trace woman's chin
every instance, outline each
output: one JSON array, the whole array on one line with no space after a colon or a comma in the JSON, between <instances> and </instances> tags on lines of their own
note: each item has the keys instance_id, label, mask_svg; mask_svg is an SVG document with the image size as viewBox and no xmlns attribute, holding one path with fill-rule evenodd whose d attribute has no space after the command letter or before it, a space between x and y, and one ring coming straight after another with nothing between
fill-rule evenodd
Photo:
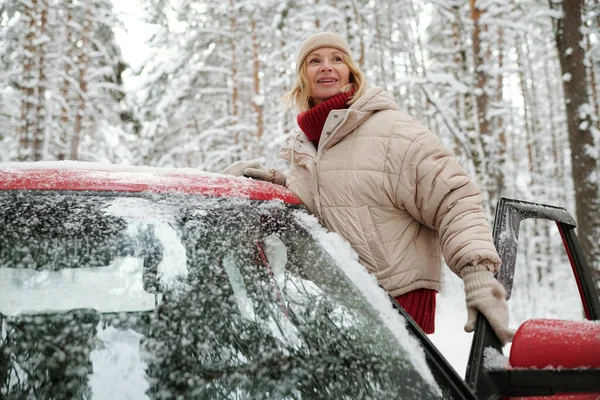
<instances>
[{"instance_id":1,"label":"woman's chin","mask_svg":"<svg viewBox=\"0 0 600 400\"><path fill-rule=\"evenodd\" d=\"M330 98L335 96L340 93L341 89L340 87L335 87L337 88L332 88L328 90L319 91L316 95L311 97L315 100L315 101L320 103L321 102L328 100Z\"/></svg>"}]
</instances>

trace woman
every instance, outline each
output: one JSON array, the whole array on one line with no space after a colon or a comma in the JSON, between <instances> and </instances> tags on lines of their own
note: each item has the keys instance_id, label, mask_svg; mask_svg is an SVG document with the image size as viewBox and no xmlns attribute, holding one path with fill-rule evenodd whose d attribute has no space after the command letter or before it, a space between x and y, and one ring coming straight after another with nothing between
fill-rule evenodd
<instances>
[{"instance_id":1,"label":"woman","mask_svg":"<svg viewBox=\"0 0 600 400\"><path fill-rule=\"evenodd\" d=\"M288 176L274 169L269 170L255 161L240 161L227 168L224 173L249 176L283 185L296 194L327 228L340 234L348 240L359 255L361 263L376 277L383 288L390 293L426 333L433 333L437 292L440 288L442 254L449 268L464 280L468 318L465 328L467 332L473 331L478 310L486 317L503 344L512 340L513 332L508 327L508 313L504 289L493 275L500 268L500 260L494 246L481 203L480 191L438 137L412 117L400 111L389 94L380 89L367 89L363 75L353 61L351 50L343 38L332 32L322 32L309 37L300 48L296 65L297 81L285 99L299 110L297 120L301 131L285 144L280 155L292 163Z\"/></svg>"}]
</instances>

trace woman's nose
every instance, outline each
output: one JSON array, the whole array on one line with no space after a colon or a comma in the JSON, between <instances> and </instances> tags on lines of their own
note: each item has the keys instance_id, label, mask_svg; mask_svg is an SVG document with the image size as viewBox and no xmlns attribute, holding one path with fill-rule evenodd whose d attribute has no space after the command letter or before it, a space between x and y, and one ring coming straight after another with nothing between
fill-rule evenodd
<instances>
[{"instance_id":1,"label":"woman's nose","mask_svg":"<svg viewBox=\"0 0 600 400\"><path fill-rule=\"evenodd\" d=\"M321 70L331 70L331 67L328 61L324 61L326 62L323 62L321 66Z\"/></svg>"}]
</instances>

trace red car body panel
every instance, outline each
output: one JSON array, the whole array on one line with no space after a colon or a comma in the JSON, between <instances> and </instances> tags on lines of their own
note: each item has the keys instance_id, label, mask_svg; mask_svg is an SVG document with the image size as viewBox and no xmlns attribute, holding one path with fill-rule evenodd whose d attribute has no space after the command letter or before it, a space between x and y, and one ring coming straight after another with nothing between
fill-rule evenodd
<instances>
[{"instance_id":1,"label":"red car body panel","mask_svg":"<svg viewBox=\"0 0 600 400\"><path fill-rule=\"evenodd\" d=\"M244 198L254 200L280 200L289 204L301 204L300 200L292 193L283 187L266 182L243 178L199 172L183 168L180 172L175 169L166 169L143 167L125 167L121 170L114 166L104 169L83 168L38 167L33 166L22 167L8 167L0 164L0 190L60 190L83 191L126 192L153 192L157 193L174 192L222 197Z\"/></svg>"},{"instance_id":2,"label":"red car body panel","mask_svg":"<svg viewBox=\"0 0 600 400\"><path fill-rule=\"evenodd\" d=\"M510 354L510 364L512 368L579 368L600 367L600 324L596 322L541 319L532 319L524 322L519 328L514 337Z\"/></svg>"},{"instance_id":3,"label":"red car body panel","mask_svg":"<svg viewBox=\"0 0 600 400\"><path fill-rule=\"evenodd\" d=\"M517 331L512 342L509 361L511 368L539 369L550 368L600 368L600 325L596 322L541 319L532 319L524 322ZM514 397L510 400L595 400L600 399L600 393L593 394L577 394L528 397Z\"/></svg>"}]
</instances>

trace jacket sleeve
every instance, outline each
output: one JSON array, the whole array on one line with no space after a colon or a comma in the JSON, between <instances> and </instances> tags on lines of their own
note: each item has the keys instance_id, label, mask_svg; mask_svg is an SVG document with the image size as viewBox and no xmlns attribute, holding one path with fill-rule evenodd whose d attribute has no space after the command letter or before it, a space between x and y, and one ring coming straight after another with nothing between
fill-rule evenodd
<instances>
[{"instance_id":1,"label":"jacket sleeve","mask_svg":"<svg viewBox=\"0 0 600 400\"><path fill-rule=\"evenodd\" d=\"M491 232L482 205L481 191L442 142L440 138L432 133L423 125L411 117L411 123L402 122L397 150L402 159L397 164L398 172L394 200L398 208L406 211L420 223L438 232L443 256L448 266L458 275L461 268L467 265L482 264L495 273L500 267L500 259L494 246Z\"/></svg>"}]
</instances>

